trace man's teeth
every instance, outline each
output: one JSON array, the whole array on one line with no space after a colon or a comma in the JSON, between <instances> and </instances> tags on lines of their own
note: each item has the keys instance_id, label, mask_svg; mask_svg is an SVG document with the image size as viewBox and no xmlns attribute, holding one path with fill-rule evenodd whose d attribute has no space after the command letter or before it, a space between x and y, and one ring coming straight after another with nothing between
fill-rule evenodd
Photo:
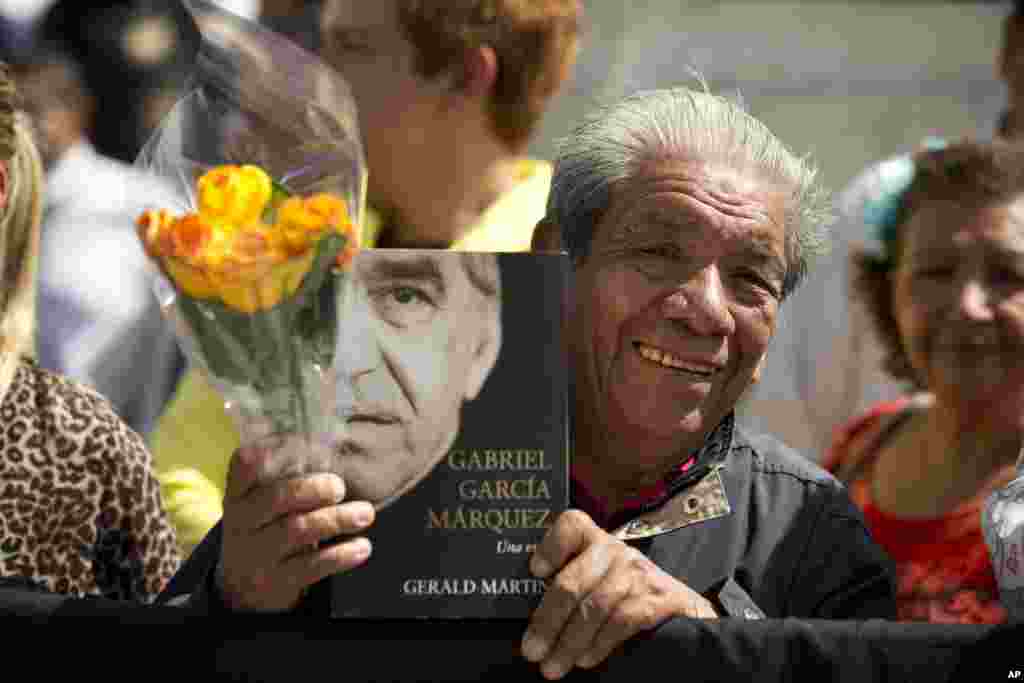
<instances>
[{"instance_id":1,"label":"man's teeth","mask_svg":"<svg viewBox=\"0 0 1024 683\"><path fill-rule=\"evenodd\" d=\"M698 375L707 377L714 374L714 369L702 366L696 366L685 363L671 354L656 348L642 345L638 345L639 354L646 359L666 367L683 370Z\"/></svg>"}]
</instances>

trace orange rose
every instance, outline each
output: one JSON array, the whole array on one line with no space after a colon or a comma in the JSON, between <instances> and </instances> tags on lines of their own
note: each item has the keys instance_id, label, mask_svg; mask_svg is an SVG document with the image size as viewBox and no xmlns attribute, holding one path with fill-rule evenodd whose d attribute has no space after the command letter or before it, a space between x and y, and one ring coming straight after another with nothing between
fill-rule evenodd
<instances>
[{"instance_id":1,"label":"orange rose","mask_svg":"<svg viewBox=\"0 0 1024 683\"><path fill-rule=\"evenodd\" d=\"M154 258L170 254L172 249L170 231L170 226L175 220L170 211L163 209L145 211L136 221L138 233L147 254Z\"/></svg>"},{"instance_id":2,"label":"orange rose","mask_svg":"<svg viewBox=\"0 0 1024 683\"><path fill-rule=\"evenodd\" d=\"M283 202L278 211L276 228L283 236L285 243L293 253L300 253L308 248L326 232L333 229L344 233L344 228L348 221L347 206L344 200L333 195L323 193L307 198L292 197Z\"/></svg>"},{"instance_id":3,"label":"orange rose","mask_svg":"<svg viewBox=\"0 0 1024 683\"><path fill-rule=\"evenodd\" d=\"M173 223L170 227L171 243L172 247L171 256L196 264L202 257L204 248L212 241L214 234L214 228L204 217L194 214L188 214Z\"/></svg>"}]
</instances>

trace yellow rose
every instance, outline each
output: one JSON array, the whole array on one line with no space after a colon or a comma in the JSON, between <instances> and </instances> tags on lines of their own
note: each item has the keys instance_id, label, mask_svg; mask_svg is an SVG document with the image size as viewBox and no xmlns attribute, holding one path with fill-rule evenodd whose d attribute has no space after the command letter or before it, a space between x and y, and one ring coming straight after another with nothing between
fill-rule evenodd
<instances>
[{"instance_id":1,"label":"yellow rose","mask_svg":"<svg viewBox=\"0 0 1024 683\"><path fill-rule=\"evenodd\" d=\"M232 236L231 245L231 252L240 262L247 263L268 259L275 260L282 260L287 257L286 248L283 236L276 230L260 222L244 230L239 231Z\"/></svg>"},{"instance_id":2,"label":"yellow rose","mask_svg":"<svg viewBox=\"0 0 1024 683\"><path fill-rule=\"evenodd\" d=\"M242 312L250 313L271 308L276 305L287 296L293 295L312 266L314 253L310 251L302 256L275 262L263 261L253 264L240 265L236 270L219 272L217 279L216 294L225 304Z\"/></svg>"},{"instance_id":3,"label":"yellow rose","mask_svg":"<svg viewBox=\"0 0 1024 683\"><path fill-rule=\"evenodd\" d=\"M201 214L234 227L246 226L260 218L272 196L273 188L271 179L261 168L250 165L224 165L213 168L202 176L197 183L199 210Z\"/></svg>"},{"instance_id":4,"label":"yellow rose","mask_svg":"<svg viewBox=\"0 0 1024 683\"><path fill-rule=\"evenodd\" d=\"M217 287L205 270L174 258L165 258L163 262L165 269L179 288L188 295L194 298L205 299L213 299L217 294Z\"/></svg>"}]
</instances>

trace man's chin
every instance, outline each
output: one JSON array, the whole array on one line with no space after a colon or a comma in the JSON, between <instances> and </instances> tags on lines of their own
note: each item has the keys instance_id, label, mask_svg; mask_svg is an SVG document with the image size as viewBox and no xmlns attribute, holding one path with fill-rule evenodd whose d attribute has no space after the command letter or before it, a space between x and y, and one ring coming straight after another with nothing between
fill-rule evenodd
<instances>
[{"instance_id":1,"label":"man's chin","mask_svg":"<svg viewBox=\"0 0 1024 683\"><path fill-rule=\"evenodd\" d=\"M617 431L633 433L647 440L677 440L700 434L714 426L708 424L709 418L713 419L712 411L702 402L685 407L678 401L667 401L645 406L643 402L634 400L630 402L617 401L617 415L613 414L610 426L613 434Z\"/></svg>"},{"instance_id":2,"label":"man's chin","mask_svg":"<svg viewBox=\"0 0 1024 683\"><path fill-rule=\"evenodd\" d=\"M356 464L350 463L345 467L346 500L363 500L372 503L377 510L381 510L389 506L410 492L432 472L437 462L428 463L425 468L419 471L396 478L393 473L389 476L379 472L367 471ZM361 470L357 476L352 472L357 468Z\"/></svg>"},{"instance_id":3,"label":"man's chin","mask_svg":"<svg viewBox=\"0 0 1024 683\"><path fill-rule=\"evenodd\" d=\"M355 443L348 442L338 447L346 488L346 500L364 500L372 503L378 511L386 508L410 491L430 475L446 456L456 440L457 431L453 431L450 435L444 436L433 450L429 459L407 449L396 455L394 450L374 451ZM382 470L380 466L384 462L399 463L419 462L417 469L411 471L397 468Z\"/></svg>"}]
</instances>

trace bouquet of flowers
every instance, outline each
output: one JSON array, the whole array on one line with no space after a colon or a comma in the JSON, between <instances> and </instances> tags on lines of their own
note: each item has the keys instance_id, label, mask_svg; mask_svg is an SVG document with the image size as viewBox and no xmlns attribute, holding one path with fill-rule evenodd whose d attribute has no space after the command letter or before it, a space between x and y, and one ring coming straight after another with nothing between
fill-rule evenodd
<instances>
[{"instance_id":1,"label":"bouquet of flowers","mask_svg":"<svg viewBox=\"0 0 1024 683\"><path fill-rule=\"evenodd\" d=\"M203 0L186 0L202 36L191 87L168 114L139 156L136 165L171 182L178 192L179 205L152 207L137 218L137 231L146 253L159 269L155 290L164 310L173 323L182 348L224 398L245 443L271 435L298 436L308 445L338 443L342 426L334 416L333 357L337 333L335 281L342 278L356 248L365 197L366 173L353 102L343 78L313 55L280 36Z\"/></svg>"}]
</instances>

